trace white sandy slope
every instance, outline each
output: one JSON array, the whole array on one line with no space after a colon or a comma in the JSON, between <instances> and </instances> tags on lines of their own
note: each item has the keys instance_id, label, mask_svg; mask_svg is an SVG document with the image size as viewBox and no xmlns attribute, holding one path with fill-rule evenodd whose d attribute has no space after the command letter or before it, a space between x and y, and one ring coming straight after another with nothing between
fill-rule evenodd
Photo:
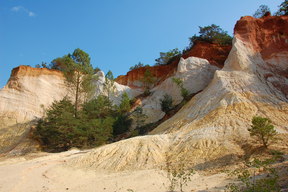
<instances>
[{"instance_id":1,"label":"white sandy slope","mask_svg":"<svg viewBox=\"0 0 288 192\"><path fill-rule=\"evenodd\" d=\"M23 158L9 159L0 163L0 192L62 192L66 191L77 192L126 192L132 190L135 192L163 192L168 191L169 183L166 172L159 170L144 170L117 172L97 172L87 169L77 169L69 167L64 163L72 158L77 157L89 152L73 150L67 152L55 154L51 154L40 157L27 160ZM188 186L183 187L185 191L222 191L230 181L227 179L227 175L223 173L212 175L201 175L197 173L191 177L192 181L188 182Z\"/></svg>"},{"instance_id":2,"label":"white sandy slope","mask_svg":"<svg viewBox=\"0 0 288 192\"><path fill-rule=\"evenodd\" d=\"M143 111L147 116L146 123L156 122L162 118L165 114L161 109L161 100L166 93L171 96L173 100L173 105L179 104L182 100L181 91L178 85L175 84L172 79L177 78L182 79L184 87L188 90L190 94L196 93L203 90L211 81L216 70L220 69L219 68L210 64L207 60L195 57L190 57L186 59L181 58L179 62L176 74L168 78L162 83L151 90L152 95L146 98L142 101L142 105Z\"/></svg>"},{"instance_id":3,"label":"white sandy slope","mask_svg":"<svg viewBox=\"0 0 288 192\"><path fill-rule=\"evenodd\" d=\"M252 117L258 115L271 118L278 131L286 134L288 130L287 124L288 120L288 101L284 94L264 79L263 74L262 66L266 64L258 53L253 51L240 40L235 38L232 50L227 60L223 69L216 71L213 79L209 85L202 92L198 94L190 101L174 116L160 125L152 132L154 135L133 138L98 148L80 157L71 159L68 163L71 166L96 170L128 170L157 168L165 163L165 156L168 156L175 160L180 158L192 167L201 168L210 166L217 163L222 164L228 163L244 153L241 147L245 140L249 138L248 130Z\"/></svg>"},{"instance_id":4,"label":"white sandy slope","mask_svg":"<svg viewBox=\"0 0 288 192\"><path fill-rule=\"evenodd\" d=\"M86 152L72 151L58 154L54 154L30 160L11 159L1 162L0 169L0 191L6 192L29 191L77 191L81 192L92 191L126 191L130 189L137 191L147 191L151 192L167 191L167 179L164 172L158 170L170 159L176 161L180 159L188 167L192 167L197 170L208 170L212 167L222 166L234 162L240 156L245 154L241 147L248 135L247 129L254 115L259 115L271 118L278 131L287 133L288 111L286 95L279 90L270 82L265 79L264 75L269 69L268 67L262 68L267 64L258 53L252 50L239 39L235 38L232 50L222 70L216 71L214 77L207 87L190 101L173 117L156 128L153 135L132 138L104 146ZM196 174L185 190L192 191L221 191L228 182L223 174L208 176ZM276 64L284 60L273 60L274 64L278 66L287 66L282 63Z\"/></svg>"}]
</instances>

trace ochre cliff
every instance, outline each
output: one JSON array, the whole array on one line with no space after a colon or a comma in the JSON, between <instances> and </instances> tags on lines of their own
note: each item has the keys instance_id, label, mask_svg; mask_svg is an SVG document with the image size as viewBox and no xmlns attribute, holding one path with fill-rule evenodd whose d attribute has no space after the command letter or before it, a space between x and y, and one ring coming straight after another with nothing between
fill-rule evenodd
<instances>
[{"instance_id":1,"label":"ochre cliff","mask_svg":"<svg viewBox=\"0 0 288 192\"><path fill-rule=\"evenodd\" d=\"M63 77L63 73L58 70L49 69L45 68L35 68L28 66L21 65L13 69L11 73L11 78L15 77L28 76L32 76L49 75L56 75L62 77Z\"/></svg>"},{"instance_id":2,"label":"ochre cliff","mask_svg":"<svg viewBox=\"0 0 288 192\"><path fill-rule=\"evenodd\" d=\"M56 76L60 79L64 79L63 73L57 70L53 70L45 68L35 68L28 66L21 65L23 66L19 66L13 69L11 73L10 78L6 86L4 87L19 90L23 89L22 88L22 87L19 80L24 77L39 77L43 75L47 75L53 77L51 76Z\"/></svg>"},{"instance_id":3,"label":"ochre cliff","mask_svg":"<svg viewBox=\"0 0 288 192\"><path fill-rule=\"evenodd\" d=\"M170 63L172 64L159 66L149 67L144 67L138 68L128 72L126 75L122 75L117 77L116 80L116 82L123 85L127 85L131 87L141 87L142 85L141 81L144 77L146 70L149 70L154 77L157 77L157 82L159 83L166 79L167 78L172 75L176 72L179 60L179 59L175 62Z\"/></svg>"},{"instance_id":4,"label":"ochre cliff","mask_svg":"<svg viewBox=\"0 0 288 192\"><path fill-rule=\"evenodd\" d=\"M258 19L251 17L247 16L242 18L237 23L234 30L235 32L235 36L244 42L248 46L256 52L261 54L261 56L265 62L265 65L258 65L265 71L264 75L267 81L271 83L288 98L288 57L288 16L268 16Z\"/></svg>"},{"instance_id":5,"label":"ochre cliff","mask_svg":"<svg viewBox=\"0 0 288 192\"><path fill-rule=\"evenodd\" d=\"M241 18L237 23L234 30L235 36L241 40L245 43L251 45L255 51L260 52L263 59L266 60L272 57L277 53L285 51L288 51L288 16L268 16L258 19L248 16Z\"/></svg>"},{"instance_id":6,"label":"ochre cliff","mask_svg":"<svg viewBox=\"0 0 288 192\"><path fill-rule=\"evenodd\" d=\"M157 66L149 67L143 67L129 71L126 75L122 75L116 78L116 82L123 85L127 85L131 87L141 87L142 85L141 80L143 79L145 71L148 70L152 73L153 76L157 78L157 84L159 84L169 77L175 74L177 70L178 64L180 62L180 58L176 58L168 65ZM228 45L221 45L198 41L194 46L183 54L182 58L186 59L189 57L197 57L202 58L208 60L210 64L217 66L217 67L222 68L226 59L227 58L232 46Z\"/></svg>"},{"instance_id":7,"label":"ochre cliff","mask_svg":"<svg viewBox=\"0 0 288 192\"><path fill-rule=\"evenodd\" d=\"M224 63L227 58L232 47L232 45L221 45L212 43L197 41L194 46L182 56L185 59L192 56L201 58L206 59L210 62L209 63L218 67L221 68L224 66Z\"/></svg>"}]
</instances>

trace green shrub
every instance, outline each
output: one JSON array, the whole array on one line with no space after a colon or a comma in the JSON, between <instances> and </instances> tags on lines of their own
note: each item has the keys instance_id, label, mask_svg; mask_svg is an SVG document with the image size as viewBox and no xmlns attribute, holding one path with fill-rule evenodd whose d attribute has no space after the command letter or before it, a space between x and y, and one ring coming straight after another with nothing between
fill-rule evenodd
<instances>
[{"instance_id":1,"label":"green shrub","mask_svg":"<svg viewBox=\"0 0 288 192\"><path fill-rule=\"evenodd\" d=\"M174 162L173 162L171 157L169 157L166 153L165 160L165 165L164 169L167 173L167 177L169 181L169 184L168 189L170 192L174 192L176 188L180 188L180 192L183 192L183 187L186 186L189 181L191 181L191 178L195 173L193 169L188 169L183 159L179 159L178 161Z\"/></svg>"},{"instance_id":2,"label":"green shrub","mask_svg":"<svg viewBox=\"0 0 288 192\"><path fill-rule=\"evenodd\" d=\"M125 92L124 92L121 97L122 97L121 102L118 108L120 114L121 113L126 113L130 111L131 107L130 103L130 99L127 93Z\"/></svg>"},{"instance_id":3,"label":"green shrub","mask_svg":"<svg viewBox=\"0 0 288 192\"><path fill-rule=\"evenodd\" d=\"M151 73L150 69L146 69L144 73L144 77L141 79L139 80L142 82L145 89L144 94L146 96L150 95L151 91L150 93L150 90L154 85L157 80L158 79L154 76L155 75Z\"/></svg>"},{"instance_id":4,"label":"green shrub","mask_svg":"<svg viewBox=\"0 0 288 192\"><path fill-rule=\"evenodd\" d=\"M181 95L185 101L187 101L189 97L189 91L185 88L184 87L183 81L181 79L177 78L172 78L172 81L179 86L181 91Z\"/></svg>"},{"instance_id":5,"label":"green shrub","mask_svg":"<svg viewBox=\"0 0 288 192\"><path fill-rule=\"evenodd\" d=\"M266 148L267 148L271 141L275 140L276 138L277 133L272 124L270 119L257 116L254 116L252 120L252 125L250 129L247 130L249 131L251 136L255 136L260 143Z\"/></svg>"},{"instance_id":6,"label":"green shrub","mask_svg":"<svg viewBox=\"0 0 288 192\"><path fill-rule=\"evenodd\" d=\"M271 164L275 161L273 159L269 159L263 160L256 159L251 162L246 163L246 167L250 169L237 169L230 173L230 175L234 176L238 176L237 177L240 182L239 184L231 183L230 184L226 186L226 191L231 192L276 192L280 191L280 188L278 184L278 179L279 177L277 173L275 168L271 168ZM262 176L257 179L256 178L256 172L262 172Z\"/></svg>"},{"instance_id":7,"label":"green shrub","mask_svg":"<svg viewBox=\"0 0 288 192\"><path fill-rule=\"evenodd\" d=\"M82 116L87 119L104 118L108 116L110 116L114 113L113 106L111 102L108 97L103 95L99 95L98 97L89 101L85 103L84 104L82 110Z\"/></svg>"},{"instance_id":8,"label":"green shrub","mask_svg":"<svg viewBox=\"0 0 288 192\"><path fill-rule=\"evenodd\" d=\"M110 107L112 107L110 101L106 97L100 96L99 97L84 104L82 108L79 112L79 116L75 118L74 110L74 106L70 100L65 97L65 98L59 101L55 101L47 111L45 117L38 122L36 129L33 136L38 140L45 151L54 152L58 152L67 150L73 147L82 148L94 147L105 143L112 137L113 125L115 121L113 114L114 113Z\"/></svg>"},{"instance_id":9,"label":"green shrub","mask_svg":"<svg viewBox=\"0 0 288 192\"><path fill-rule=\"evenodd\" d=\"M134 120L136 124L136 129L138 129L142 126L143 126L144 123L147 118L147 114L146 116L143 112L143 109L141 107L137 107L132 113L131 115Z\"/></svg>"},{"instance_id":10,"label":"green shrub","mask_svg":"<svg viewBox=\"0 0 288 192\"><path fill-rule=\"evenodd\" d=\"M126 115L122 114L118 114L118 117L117 115L116 120L114 124L113 125L113 135L116 136L124 133L128 131L132 124L132 119L131 119Z\"/></svg>"},{"instance_id":11,"label":"green shrub","mask_svg":"<svg viewBox=\"0 0 288 192\"><path fill-rule=\"evenodd\" d=\"M168 113L173 107L173 100L171 96L167 94L165 94L163 98L160 100L161 104L161 110L166 113Z\"/></svg>"}]
</instances>

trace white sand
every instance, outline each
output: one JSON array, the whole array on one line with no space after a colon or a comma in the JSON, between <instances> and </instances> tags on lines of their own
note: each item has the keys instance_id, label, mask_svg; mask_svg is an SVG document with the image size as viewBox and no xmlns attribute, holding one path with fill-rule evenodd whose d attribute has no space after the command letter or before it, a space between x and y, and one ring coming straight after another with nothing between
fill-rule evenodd
<instances>
[{"instance_id":1,"label":"white sand","mask_svg":"<svg viewBox=\"0 0 288 192\"><path fill-rule=\"evenodd\" d=\"M65 166L65 161L74 157L83 155L83 153L75 150L56 154L49 154L42 157L26 160L24 158L10 159L0 162L0 192L60 192L64 191L83 192L127 192L132 190L135 192L163 192L168 191L169 182L164 171L156 170L127 171L115 173L101 172L97 172L89 170L77 169ZM198 174L193 175L192 180L184 189L187 191L222 191L228 182L224 173L210 176L201 176Z\"/></svg>"}]
</instances>

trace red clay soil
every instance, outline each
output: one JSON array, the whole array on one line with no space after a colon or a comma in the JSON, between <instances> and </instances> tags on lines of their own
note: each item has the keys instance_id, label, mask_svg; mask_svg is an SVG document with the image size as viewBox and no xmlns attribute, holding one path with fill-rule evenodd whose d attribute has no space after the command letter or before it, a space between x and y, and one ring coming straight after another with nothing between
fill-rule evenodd
<instances>
[{"instance_id":1,"label":"red clay soil","mask_svg":"<svg viewBox=\"0 0 288 192\"><path fill-rule=\"evenodd\" d=\"M235 36L243 41L246 45L251 47L255 52L259 52L266 63L266 65L261 67L265 69L269 72L263 76L267 79L275 75L278 77L279 81L272 81L271 83L288 98L288 86L285 82L285 78L288 78L288 63L284 64L283 59L288 58L288 16L272 16L268 15L259 19L254 18L249 16L243 17L238 21L235 27L234 32ZM279 60L279 64L281 61L282 57L282 65L276 65L269 62L269 59L273 59L275 61Z\"/></svg>"},{"instance_id":2,"label":"red clay soil","mask_svg":"<svg viewBox=\"0 0 288 192\"><path fill-rule=\"evenodd\" d=\"M179 60L178 61L178 62L172 62L171 64L167 65L156 66L150 67L150 66L138 68L128 72L126 75L122 75L117 77L116 80L116 82L123 85L127 85L131 87L135 88L137 87L134 83L135 81L139 81L144 78L144 73L145 75L146 70L149 70L153 76L157 78L157 82L160 82L171 76L176 72L178 64Z\"/></svg>"},{"instance_id":3,"label":"red clay soil","mask_svg":"<svg viewBox=\"0 0 288 192\"><path fill-rule=\"evenodd\" d=\"M182 56L185 59L192 56L206 59L208 60L210 64L214 65L220 68L223 68L225 61L227 58L231 50L232 46L230 45L223 45L199 41L195 43L195 44L191 49Z\"/></svg>"},{"instance_id":4,"label":"red clay soil","mask_svg":"<svg viewBox=\"0 0 288 192\"><path fill-rule=\"evenodd\" d=\"M268 59L272 57L274 53L278 53L284 51L288 51L288 16L268 16L257 19L250 16L246 16L241 18L237 23L234 29L235 38L236 37L249 44L250 44L255 51L260 52L264 60Z\"/></svg>"}]
</instances>

